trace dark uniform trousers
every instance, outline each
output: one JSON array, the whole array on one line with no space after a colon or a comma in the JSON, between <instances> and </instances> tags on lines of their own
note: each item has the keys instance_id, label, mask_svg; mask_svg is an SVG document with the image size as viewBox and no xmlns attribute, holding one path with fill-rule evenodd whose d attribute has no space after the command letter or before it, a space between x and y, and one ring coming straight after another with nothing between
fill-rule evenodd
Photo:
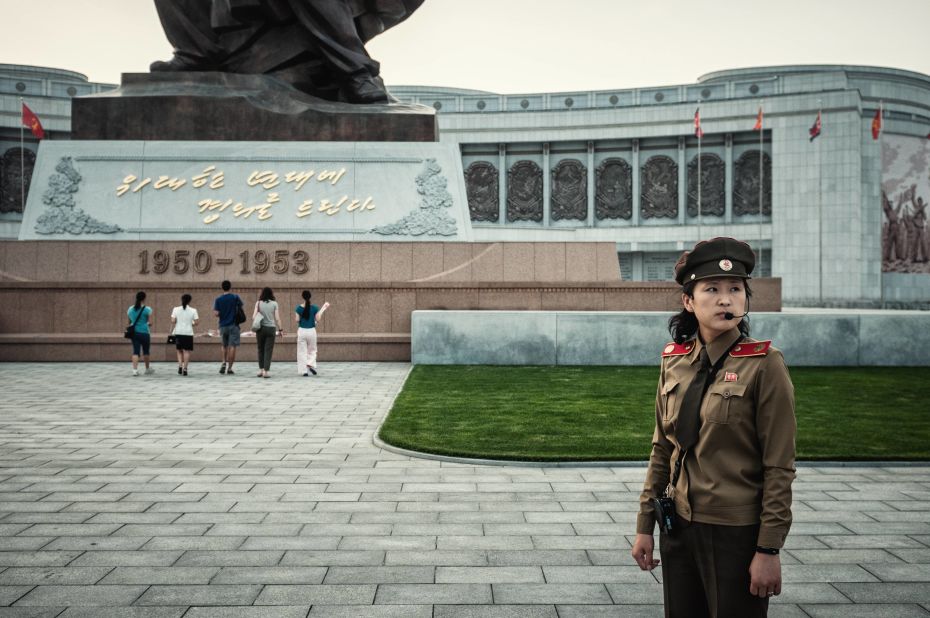
<instances>
[{"instance_id":1,"label":"dark uniform trousers","mask_svg":"<svg viewBox=\"0 0 930 618\"><path fill-rule=\"evenodd\" d=\"M754 556L759 525L731 526L689 522L679 519L676 523L678 529L671 535L660 533L660 552L662 569L665 612L666 618L754 618L767 616L768 599L751 595L749 591L750 582L749 567Z\"/></svg>"}]
</instances>

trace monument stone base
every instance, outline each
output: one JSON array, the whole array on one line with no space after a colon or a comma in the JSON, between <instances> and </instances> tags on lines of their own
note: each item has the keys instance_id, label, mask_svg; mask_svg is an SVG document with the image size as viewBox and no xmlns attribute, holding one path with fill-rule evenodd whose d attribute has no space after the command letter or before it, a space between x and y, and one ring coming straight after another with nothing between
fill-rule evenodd
<instances>
[{"instance_id":1,"label":"monument stone base","mask_svg":"<svg viewBox=\"0 0 930 618\"><path fill-rule=\"evenodd\" d=\"M343 141L376 142L435 142L440 138L434 109L426 106L396 103L358 105L328 101L300 92L285 82L271 76L210 72L123 74L121 88L101 93L77 97L72 100L72 140L129 140L150 141L173 140L200 141Z\"/></svg>"}]
</instances>

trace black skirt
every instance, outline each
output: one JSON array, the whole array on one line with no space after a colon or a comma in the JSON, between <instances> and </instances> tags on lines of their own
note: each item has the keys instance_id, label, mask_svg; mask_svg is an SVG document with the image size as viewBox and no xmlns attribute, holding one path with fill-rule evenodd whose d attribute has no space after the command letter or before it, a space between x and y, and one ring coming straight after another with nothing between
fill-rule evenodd
<instances>
[{"instance_id":1,"label":"black skirt","mask_svg":"<svg viewBox=\"0 0 930 618\"><path fill-rule=\"evenodd\" d=\"M176 350L183 350L192 351L193 349L194 337L186 335L175 335Z\"/></svg>"}]
</instances>

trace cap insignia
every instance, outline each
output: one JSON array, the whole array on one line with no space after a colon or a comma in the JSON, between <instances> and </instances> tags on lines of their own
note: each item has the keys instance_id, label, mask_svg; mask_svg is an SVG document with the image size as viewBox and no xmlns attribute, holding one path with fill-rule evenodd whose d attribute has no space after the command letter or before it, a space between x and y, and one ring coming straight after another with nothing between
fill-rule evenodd
<instances>
[{"instance_id":1,"label":"cap insignia","mask_svg":"<svg viewBox=\"0 0 930 618\"><path fill-rule=\"evenodd\" d=\"M732 262L728 259L722 259L719 263L719 268L725 272L728 272L732 270L733 266Z\"/></svg>"}]
</instances>

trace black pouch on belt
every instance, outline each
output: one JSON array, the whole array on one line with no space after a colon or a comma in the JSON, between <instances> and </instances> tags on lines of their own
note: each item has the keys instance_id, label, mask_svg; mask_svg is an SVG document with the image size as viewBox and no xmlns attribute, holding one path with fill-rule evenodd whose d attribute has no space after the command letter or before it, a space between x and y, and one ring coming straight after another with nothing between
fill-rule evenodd
<instances>
[{"instance_id":1,"label":"black pouch on belt","mask_svg":"<svg viewBox=\"0 0 930 618\"><path fill-rule=\"evenodd\" d=\"M665 496L657 498L652 498L651 501L660 530L666 534L672 534L677 528L677 520L674 502L672 498Z\"/></svg>"}]
</instances>

